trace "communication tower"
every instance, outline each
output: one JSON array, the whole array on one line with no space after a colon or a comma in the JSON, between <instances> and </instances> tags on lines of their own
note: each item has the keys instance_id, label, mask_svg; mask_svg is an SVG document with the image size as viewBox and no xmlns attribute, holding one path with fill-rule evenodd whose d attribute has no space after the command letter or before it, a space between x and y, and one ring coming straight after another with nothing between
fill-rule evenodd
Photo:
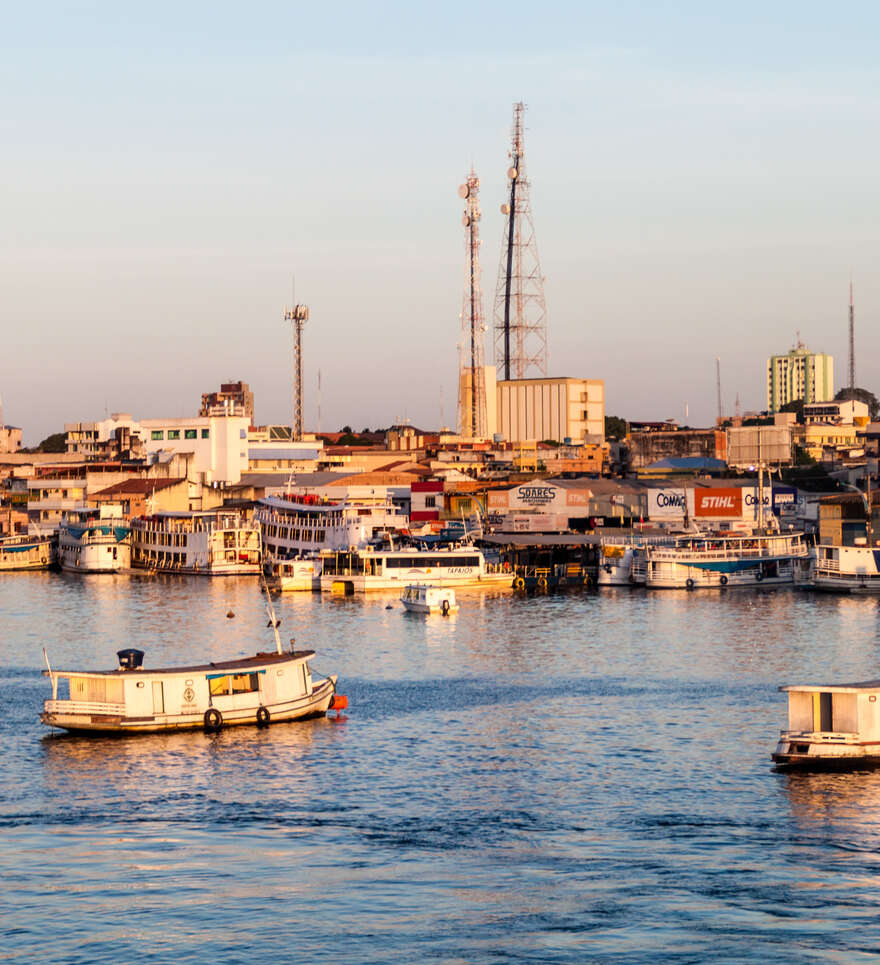
<instances>
[{"instance_id":1,"label":"communication tower","mask_svg":"<svg viewBox=\"0 0 880 965\"><path fill-rule=\"evenodd\" d=\"M855 367L854 344L854 303L853 282L851 277L850 284L849 318L849 387L851 390L855 388Z\"/></svg>"},{"instance_id":2,"label":"communication tower","mask_svg":"<svg viewBox=\"0 0 880 965\"><path fill-rule=\"evenodd\" d=\"M466 181L459 189L459 196L467 202L461 221L465 228L465 285L461 323L466 350L460 354L459 399L459 430L462 435L474 438L484 438L487 433L486 393L484 363L484 339L485 325L481 284L479 223L482 217L479 202L479 179L472 169Z\"/></svg>"},{"instance_id":3,"label":"communication tower","mask_svg":"<svg viewBox=\"0 0 880 965\"><path fill-rule=\"evenodd\" d=\"M509 198L500 208L506 219L494 306L495 360L499 377L505 379L547 376L546 308L541 270L530 204L524 152L524 103L518 102L514 106L510 163L507 173L509 181Z\"/></svg>"},{"instance_id":4,"label":"communication tower","mask_svg":"<svg viewBox=\"0 0 880 965\"><path fill-rule=\"evenodd\" d=\"M293 407L293 419L291 431L291 438L295 441L302 441L303 433L303 418L302 337L303 326L309 317L309 309L307 305L296 304L290 309L284 307L283 320L292 322L294 338L294 354L293 358L294 376Z\"/></svg>"},{"instance_id":5,"label":"communication tower","mask_svg":"<svg viewBox=\"0 0 880 965\"><path fill-rule=\"evenodd\" d=\"M720 357L716 357L716 378L717 400L717 413L719 422L723 420L722 392L721 391L721 380Z\"/></svg>"}]
</instances>

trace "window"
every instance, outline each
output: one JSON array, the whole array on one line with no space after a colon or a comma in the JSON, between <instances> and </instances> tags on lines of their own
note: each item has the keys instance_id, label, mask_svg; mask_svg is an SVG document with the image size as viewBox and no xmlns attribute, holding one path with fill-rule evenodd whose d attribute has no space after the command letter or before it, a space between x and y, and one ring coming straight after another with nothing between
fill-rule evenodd
<instances>
[{"instance_id":1,"label":"window","mask_svg":"<svg viewBox=\"0 0 880 965\"><path fill-rule=\"evenodd\" d=\"M201 431L201 438L204 439L208 439L209 437L209 429L205 428L204 427Z\"/></svg>"},{"instance_id":2,"label":"window","mask_svg":"<svg viewBox=\"0 0 880 965\"><path fill-rule=\"evenodd\" d=\"M247 430L243 428L241 429L240 430L240 439L246 439L247 437Z\"/></svg>"},{"instance_id":3,"label":"window","mask_svg":"<svg viewBox=\"0 0 880 965\"><path fill-rule=\"evenodd\" d=\"M151 439L155 441L158 440L164 440L164 430L152 430L151 435Z\"/></svg>"},{"instance_id":4,"label":"window","mask_svg":"<svg viewBox=\"0 0 880 965\"><path fill-rule=\"evenodd\" d=\"M169 430L167 438L170 440L180 440L180 430Z\"/></svg>"},{"instance_id":5,"label":"window","mask_svg":"<svg viewBox=\"0 0 880 965\"><path fill-rule=\"evenodd\" d=\"M186 429L184 433L184 439L197 439L197 429Z\"/></svg>"},{"instance_id":6,"label":"window","mask_svg":"<svg viewBox=\"0 0 880 965\"><path fill-rule=\"evenodd\" d=\"M425 496L425 508L434 508L436 505L436 496Z\"/></svg>"}]
</instances>

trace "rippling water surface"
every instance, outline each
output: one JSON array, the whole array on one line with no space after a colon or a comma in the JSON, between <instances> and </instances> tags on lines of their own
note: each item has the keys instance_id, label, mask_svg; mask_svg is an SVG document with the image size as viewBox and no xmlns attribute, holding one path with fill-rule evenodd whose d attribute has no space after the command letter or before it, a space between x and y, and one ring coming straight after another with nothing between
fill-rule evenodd
<instances>
[{"instance_id":1,"label":"rippling water surface","mask_svg":"<svg viewBox=\"0 0 880 965\"><path fill-rule=\"evenodd\" d=\"M188 734L100 740L51 735L37 721L50 685L40 674L43 645L57 669L105 669L121 646L138 646L152 666L230 657L272 645L256 582L15 574L0 577L0 742L1 959L71 962L419 961L679 961L767 959L847 962L876 955L880 937L880 773L784 776L773 772L768 759L787 712L781 682L866 679L878 674L878 602L776 591L705 594L618 591L536 597L461 591L457 618L412 618L392 597L344 598L294 593L277 601L283 636L316 649L315 671L337 672L351 705L345 719Z\"/></svg>"}]
</instances>

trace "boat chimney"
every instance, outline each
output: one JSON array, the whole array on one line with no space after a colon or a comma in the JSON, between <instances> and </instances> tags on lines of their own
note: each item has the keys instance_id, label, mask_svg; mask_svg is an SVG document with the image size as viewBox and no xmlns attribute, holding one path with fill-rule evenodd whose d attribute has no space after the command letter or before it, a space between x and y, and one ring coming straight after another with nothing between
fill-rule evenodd
<instances>
[{"instance_id":1,"label":"boat chimney","mask_svg":"<svg viewBox=\"0 0 880 965\"><path fill-rule=\"evenodd\" d=\"M144 651L132 648L117 651L117 655L119 663L119 669L124 671L141 669L143 663Z\"/></svg>"}]
</instances>

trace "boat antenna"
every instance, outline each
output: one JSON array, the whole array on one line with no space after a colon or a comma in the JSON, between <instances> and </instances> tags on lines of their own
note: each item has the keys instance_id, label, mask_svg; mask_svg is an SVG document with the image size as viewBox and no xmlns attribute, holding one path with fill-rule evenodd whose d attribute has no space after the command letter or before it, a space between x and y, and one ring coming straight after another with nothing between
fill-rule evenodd
<instances>
[{"instance_id":1,"label":"boat antenna","mask_svg":"<svg viewBox=\"0 0 880 965\"><path fill-rule=\"evenodd\" d=\"M269 626L272 627L275 639L277 652L279 655L283 654L283 649L278 628L280 624L275 612L265 575L261 569L261 579L266 596L266 609L269 620Z\"/></svg>"}]
</instances>

